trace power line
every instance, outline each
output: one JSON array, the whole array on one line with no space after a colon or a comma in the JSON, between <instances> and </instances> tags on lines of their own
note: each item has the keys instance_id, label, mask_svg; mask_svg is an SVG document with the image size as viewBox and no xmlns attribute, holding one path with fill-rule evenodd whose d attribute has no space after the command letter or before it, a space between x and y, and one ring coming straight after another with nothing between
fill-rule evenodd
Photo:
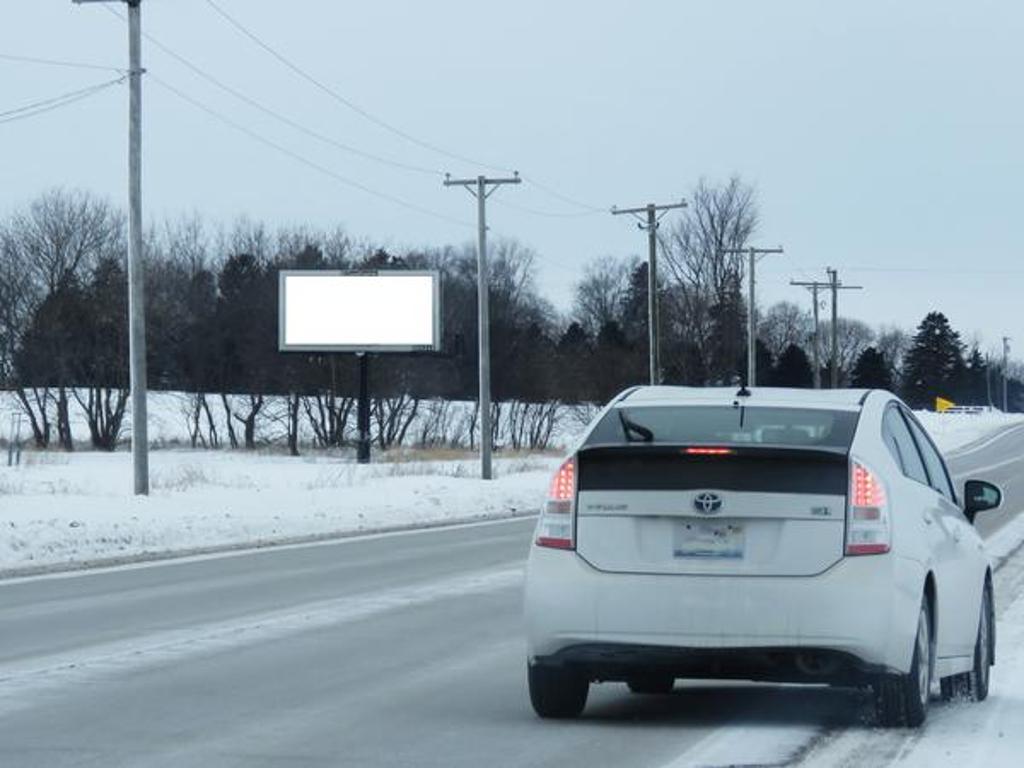
<instances>
[{"instance_id":1,"label":"power line","mask_svg":"<svg viewBox=\"0 0 1024 768\"><path fill-rule=\"evenodd\" d=\"M258 142L308 167L345 185L359 190L370 195L433 218L466 227L473 226L471 222L446 215L384 192L379 191L338 173L272 140L267 138L192 97L149 72L149 77L164 88L201 111Z\"/></svg>"},{"instance_id":2,"label":"power line","mask_svg":"<svg viewBox=\"0 0 1024 768\"><path fill-rule=\"evenodd\" d=\"M0 53L0 60L15 62L80 69L119 72L126 72L126 70L118 67L79 62L9 54Z\"/></svg>"},{"instance_id":3,"label":"power line","mask_svg":"<svg viewBox=\"0 0 1024 768\"><path fill-rule=\"evenodd\" d=\"M449 151L431 143L420 139L375 115L344 96L296 64L263 40L217 4L214 0L206 0L208 5L235 29L297 75L342 105L378 126L410 142L435 153L460 162L503 172L510 169L492 165Z\"/></svg>"},{"instance_id":4,"label":"power line","mask_svg":"<svg viewBox=\"0 0 1024 768\"><path fill-rule=\"evenodd\" d=\"M607 213L608 207L595 206L576 199L549 187L539 182L533 177L527 177L522 177L527 184L535 187L555 198L567 203L584 209L593 213Z\"/></svg>"},{"instance_id":5,"label":"power line","mask_svg":"<svg viewBox=\"0 0 1024 768\"><path fill-rule=\"evenodd\" d=\"M227 84L176 52L150 34L143 32L144 37L160 50L180 63L201 78L237 99L282 123L317 140L342 150L375 162L404 170L437 177L442 175L441 171L388 158L366 151L340 141L301 124ZM125 16L104 5L105 10L123 21Z\"/></svg>"},{"instance_id":6,"label":"power line","mask_svg":"<svg viewBox=\"0 0 1024 768\"><path fill-rule=\"evenodd\" d=\"M123 76L106 82L73 91L0 113L0 124L4 124L30 118L59 109L82 100L121 83L125 80L127 76Z\"/></svg>"},{"instance_id":7,"label":"power line","mask_svg":"<svg viewBox=\"0 0 1024 768\"><path fill-rule=\"evenodd\" d=\"M522 212L541 217L556 219L572 219L597 215L597 212L606 213L607 211L556 212L541 210L509 201L495 199L495 203L513 210L517 210Z\"/></svg>"},{"instance_id":8,"label":"power line","mask_svg":"<svg viewBox=\"0 0 1024 768\"><path fill-rule=\"evenodd\" d=\"M365 109L326 84L295 63L245 26L213 0L206 0L207 4L223 19L239 32L294 73L339 103L381 128L424 149L453 160L499 172L510 172L510 168L487 163L443 148L437 145L417 137ZM531 177L524 177L524 181L542 191L566 203L594 212L605 212L606 208L592 205L555 190Z\"/></svg>"},{"instance_id":9,"label":"power line","mask_svg":"<svg viewBox=\"0 0 1024 768\"><path fill-rule=\"evenodd\" d=\"M1024 275L1024 269L975 268L931 267L888 267L868 265L845 265L844 270L852 272L879 273L894 273L952 275Z\"/></svg>"},{"instance_id":10,"label":"power line","mask_svg":"<svg viewBox=\"0 0 1024 768\"><path fill-rule=\"evenodd\" d=\"M156 47L202 79L235 98L295 130L331 146L378 163L423 175L440 176L441 170L396 160L369 152L337 140L298 122L228 84L177 52L150 34L143 31L144 37ZM557 191L530 177L527 183L560 200L584 209L582 212L552 212L510 202L496 201L510 208L532 215L546 218L563 219L578 218L605 212L607 209L584 203ZM294 69L298 69L270 48L215 4L211 3L215 10L245 34ZM104 10L123 21L125 16L105 5Z\"/></svg>"}]
</instances>

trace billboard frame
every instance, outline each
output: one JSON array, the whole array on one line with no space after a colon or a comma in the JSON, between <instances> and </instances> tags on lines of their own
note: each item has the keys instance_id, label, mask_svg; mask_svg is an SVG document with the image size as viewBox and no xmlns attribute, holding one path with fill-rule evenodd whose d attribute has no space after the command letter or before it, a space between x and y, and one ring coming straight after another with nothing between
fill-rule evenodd
<instances>
[{"instance_id":1,"label":"billboard frame","mask_svg":"<svg viewBox=\"0 0 1024 768\"><path fill-rule=\"evenodd\" d=\"M441 270L372 269L362 270L285 269L278 272L278 351L282 353L354 353L358 354L393 353L440 353L443 347L441 320L442 311L441 300ZM286 295L285 283L288 276L379 277L398 276L430 276L433 280L433 333L434 343L430 345L353 345L331 344L285 344Z\"/></svg>"}]
</instances>

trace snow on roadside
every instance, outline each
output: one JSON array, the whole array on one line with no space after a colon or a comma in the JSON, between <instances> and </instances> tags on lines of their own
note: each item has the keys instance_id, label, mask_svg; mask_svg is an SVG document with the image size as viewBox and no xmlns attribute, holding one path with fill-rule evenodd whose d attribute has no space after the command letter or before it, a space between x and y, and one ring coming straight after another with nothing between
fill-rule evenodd
<instances>
[{"instance_id":1,"label":"snow on roadside","mask_svg":"<svg viewBox=\"0 0 1024 768\"><path fill-rule=\"evenodd\" d=\"M479 465L473 459L383 462L364 466L325 457L298 458L226 452L158 451L151 453L153 495L144 499L129 495L130 459L129 453L29 454L20 469L0 468L0 572L109 559L159 555L458 521L494 518L537 511L558 458L542 455L496 459L494 481L478 480Z\"/></svg>"},{"instance_id":2,"label":"snow on roadside","mask_svg":"<svg viewBox=\"0 0 1024 768\"><path fill-rule=\"evenodd\" d=\"M1008 414L996 411L975 414L959 413L938 413L930 411L916 411L915 415L929 433L939 449L946 454L952 454L978 441L1014 425L1024 424L1024 414Z\"/></svg>"}]
</instances>

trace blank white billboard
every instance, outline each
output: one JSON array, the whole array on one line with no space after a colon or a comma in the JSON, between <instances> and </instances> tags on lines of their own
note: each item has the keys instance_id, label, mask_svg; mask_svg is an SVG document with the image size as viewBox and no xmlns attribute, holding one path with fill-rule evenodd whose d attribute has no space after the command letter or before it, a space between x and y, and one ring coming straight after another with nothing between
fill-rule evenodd
<instances>
[{"instance_id":1,"label":"blank white billboard","mask_svg":"<svg viewBox=\"0 0 1024 768\"><path fill-rule=\"evenodd\" d=\"M385 271L358 273L283 270L279 279L279 347L281 351L398 352L405 351L438 350L440 346L439 278L437 272Z\"/></svg>"}]
</instances>

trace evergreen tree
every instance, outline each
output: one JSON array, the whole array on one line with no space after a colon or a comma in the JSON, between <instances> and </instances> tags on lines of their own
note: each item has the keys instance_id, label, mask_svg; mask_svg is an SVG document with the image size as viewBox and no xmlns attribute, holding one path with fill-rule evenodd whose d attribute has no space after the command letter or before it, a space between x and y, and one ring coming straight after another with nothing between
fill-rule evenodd
<instances>
[{"instance_id":1,"label":"evergreen tree","mask_svg":"<svg viewBox=\"0 0 1024 768\"><path fill-rule=\"evenodd\" d=\"M963 358L963 345L957 332L953 330L944 314L932 311L919 324L911 346L905 357L903 380L903 397L913 407L933 407L936 397L953 397L958 392L963 380L965 369Z\"/></svg>"},{"instance_id":2,"label":"evergreen tree","mask_svg":"<svg viewBox=\"0 0 1024 768\"><path fill-rule=\"evenodd\" d=\"M990 405L989 383L988 379L989 373L987 362L975 345L967 358L962 389L958 396L962 404L979 405Z\"/></svg>"},{"instance_id":3,"label":"evergreen tree","mask_svg":"<svg viewBox=\"0 0 1024 768\"><path fill-rule=\"evenodd\" d=\"M572 322L563 333L556 346L556 356L559 375L555 380L555 395L560 399L567 402L577 402L594 398L595 390L592 373L593 352L590 337L585 328L578 322Z\"/></svg>"},{"instance_id":4,"label":"evergreen tree","mask_svg":"<svg viewBox=\"0 0 1024 768\"><path fill-rule=\"evenodd\" d=\"M756 379L761 385L770 384L772 380L772 376L775 366L775 361L768 347L761 339L757 339L755 343L755 353ZM746 367L744 364L744 372Z\"/></svg>"},{"instance_id":5,"label":"evergreen tree","mask_svg":"<svg viewBox=\"0 0 1024 768\"><path fill-rule=\"evenodd\" d=\"M853 388L893 390L893 381L888 362L883 354L875 346L869 346L863 350L857 359L852 374L851 384Z\"/></svg>"},{"instance_id":6,"label":"evergreen tree","mask_svg":"<svg viewBox=\"0 0 1024 768\"><path fill-rule=\"evenodd\" d=\"M773 386L785 387L810 388L813 384L813 371L806 352L799 346L794 344L789 344L782 352L772 373L771 380Z\"/></svg>"}]
</instances>

